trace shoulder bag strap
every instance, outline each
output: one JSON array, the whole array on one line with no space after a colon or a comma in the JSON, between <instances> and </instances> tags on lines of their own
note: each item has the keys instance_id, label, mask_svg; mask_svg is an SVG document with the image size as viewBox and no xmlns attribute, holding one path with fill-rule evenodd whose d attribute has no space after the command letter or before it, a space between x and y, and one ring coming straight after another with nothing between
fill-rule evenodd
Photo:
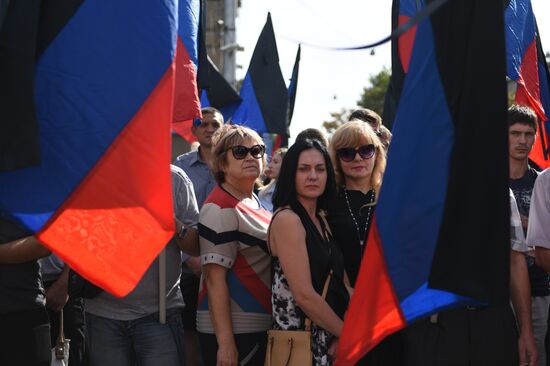
<instances>
[{"instance_id":1,"label":"shoulder bag strap","mask_svg":"<svg viewBox=\"0 0 550 366\"><path fill-rule=\"evenodd\" d=\"M326 218L326 214L324 211L320 211L319 216L321 219L321 223L324 231L324 235L328 236L327 237L326 240L329 240L333 238L333 236L330 227Z\"/></svg>"},{"instance_id":2,"label":"shoulder bag strap","mask_svg":"<svg viewBox=\"0 0 550 366\"><path fill-rule=\"evenodd\" d=\"M325 300L330 282L333 272L333 270L331 269L325 281L322 293L322 299ZM312 322L311 321L308 317L306 317L304 322L306 331L310 331Z\"/></svg>"}]
</instances>

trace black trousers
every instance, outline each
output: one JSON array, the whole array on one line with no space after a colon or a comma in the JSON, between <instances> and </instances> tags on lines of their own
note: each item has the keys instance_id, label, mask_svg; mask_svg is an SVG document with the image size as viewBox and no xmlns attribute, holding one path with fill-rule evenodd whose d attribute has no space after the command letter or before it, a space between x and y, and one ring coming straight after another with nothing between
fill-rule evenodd
<instances>
[{"instance_id":1,"label":"black trousers","mask_svg":"<svg viewBox=\"0 0 550 366\"><path fill-rule=\"evenodd\" d=\"M366 355L355 365L359 366L403 366L403 337L401 332L398 332L391 335L386 338Z\"/></svg>"},{"instance_id":2,"label":"black trousers","mask_svg":"<svg viewBox=\"0 0 550 366\"><path fill-rule=\"evenodd\" d=\"M518 336L515 319L510 306L473 309L462 308L440 312L436 322L425 319L411 325L401 332L403 339L403 366L486 366L490 365L507 366L517 366L519 361L517 345Z\"/></svg>"},{"instance_id":3,"label":"black trousers","mask_svg":"<svg viewBox=\"0 0 550 366\"><path fill-rule=\"evenodd\" d=\"M39 308L34 310L15 312L4 314L0 314L0 365L35 366L49 366L51 361L50 332L50 326L47 311L43 308Z\"/></svg>"},{"instance_id":4,"label":"black trousers","mask_svg":"<svg viewBox=\"0 0 550 366\"><path fill-rule=\"evenodd\" d=\"M69 364L72 366L84 366L88 365L86 353L85 340L86 329L84 307L84 300L81 298L70 298L63 310L64 320L64 333L66 338L70 339L70 343ZM59 314L48 309L48 314L50 318L51 326L51 346L54 346L58 337L59 331Z\"/></svg>"},{"instance_id":5,"label":"black trousers","mask_svg":"<svg viewBox=\"0 0 550 366\"><path fill-rule=\"evenodd\" d=\"M261 332L257 333L234 334L238 353L239 365L244 366L264 366L267 343L267 332ZM217 354L218 346L215 334L211 334L199 333L199 339L203 360L205 366L216 366Z\"/></svg>"},{"instance_id":6,"label":"black trousers","mask_svg":"<svg viewBox=\"0 0 550 366\"><path fill-rule=\"evenodd\" d=\"M198 293L200 281L199 277L193 274L182 272L180 279L180 287L185 304L185 307L182 313L184 330L189 330L196 331L196 313L197 309Z\"/></svg>"}]
</instances>

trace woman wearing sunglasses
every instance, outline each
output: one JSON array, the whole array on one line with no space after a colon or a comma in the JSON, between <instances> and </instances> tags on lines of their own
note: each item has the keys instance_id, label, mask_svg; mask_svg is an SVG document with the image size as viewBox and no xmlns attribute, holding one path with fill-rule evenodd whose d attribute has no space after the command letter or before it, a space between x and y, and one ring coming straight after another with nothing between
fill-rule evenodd
<instances>
[{"instance_id":1,"label":"woman wearing sunglasses","mask_svg":"<svg viewBox=\"0 0 550 366\"><path fill-rule=\"evenodd\" d=\"M266 347L266 332L271 324L271 293L269 289L271 282L271 263L266 244L267 229L272 214L263 208L253 191L255 181L260 175L265 165L265 147L259 135L248 128L237 126L225 126L215 135L211 159L211 169L218 184L207 198L200 212L199 227L202 274L198 300L197 327L205 365L231 366L263 364Z\"/></svg>"},{"instance_id":2,"label":"woman wearing sunglasses","mask_svg":"<svg viewBox=\"0 0 550 366\"><path fill-rule=\"evenodd\" d=\"M354 287L365 246L365 242L372 222L377 198L386 164L385 150L380 140L369 124L356 120L347 123L338 128L332 138L329 149L335 170L338 192L336 203L329 210L329 220L336 241L344 254L346 269L352 287Z\"/></svg>"},{"instance_id":3,"label":"woman wearing sunglasses","mask_svg":"<svg viewBox=\"0 0 550 366\"><path fill-rule=\"evenodd\" d=\"M273 326L275 330L305 330L307 326L306 318L313 322L311 341L314 365L330 365L337 340L342 330L344 313L348 304L349 296L345 283L344 260L333 239L328 226L324 219L324 212L332 203L336 193L334 175L329 155L325 148L316 140L305 139L297 142L289 149L283 160L273 199L274 208L279 209L274 213L269 232L269 246L273 259L274 272L272 286ZM328 291L324 299L322 295L326 282Z\"/></svg>"}]
</instances>

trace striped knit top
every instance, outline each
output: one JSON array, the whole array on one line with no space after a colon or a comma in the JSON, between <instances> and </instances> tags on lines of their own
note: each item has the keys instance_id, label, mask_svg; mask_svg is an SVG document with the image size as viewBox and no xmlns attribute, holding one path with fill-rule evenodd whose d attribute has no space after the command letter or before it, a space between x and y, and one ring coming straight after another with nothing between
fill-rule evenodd
<instances>
[{"instance_id":1,"label":"striped knit top","mask_svg":"<svg viewBox=\"0 0 550 366\"><path fill-rule=\"evenodd\" d=\"M261 332L271 328L271 262L266 243L267 231L271 218L271 213L263 208L255 209L238 200L218 185L206 200L200 212L199 226L201 261L202 265L214 263L228 269L227 282L231 299L231 315L234 334ZM208 292L203 276L201 280L198 299L197 322L197 328L198 332L214 334L214 330L208 309ZM258 198L254 197L259 203Z\"/></svg>"}]
</instances>

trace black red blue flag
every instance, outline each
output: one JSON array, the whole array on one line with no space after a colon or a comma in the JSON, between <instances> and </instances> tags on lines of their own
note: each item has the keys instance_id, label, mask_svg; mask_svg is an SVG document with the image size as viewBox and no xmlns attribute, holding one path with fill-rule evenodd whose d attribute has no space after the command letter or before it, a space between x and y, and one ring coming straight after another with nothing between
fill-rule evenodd
<instances>
[{"instance_id":1,"label":"black red blue flag","mask_svg":"<svg viewBox=\"0 0 550 366\"><path fill-rule=\"evenodd\" d=\"M244 79L240 92L242 103L235 112L232 118L233 123L245 125L260 133L272 133L288 136L288 113L289 99L287 89L279 64L279 59L273 26L270 13L268 15L266 23L260 35L252 56L247 74Z\"/></svg>"},{"instance_id":2,"label":"black red blue flag","mask_svg":"<svg viewBox=\"0 0 550 366\"><path fill-rule=\"evenodd\" d=\"M507 159L507 99L503 7L502 0L449 0L429 17L418 24L414 32L409 35L413 39L409 58L400 65L407 71L399 100L385 175L372 228L370 232L354 295L346 316L337 354L339 365L352 365L386 336L418 319L448 308L470 304L504 304L508 303L509 255L509 203ZM410 9L427 5L432 1L400 0L400 7L406 16Z\"/></svg>"},{"instance_id":3,"label":"black red blue flag","mask_svg":"<svg viewBox=\"0 0 550 366\"><path fill-rule=\"evenodd\" d=\"M47 36L48 42L40 42L36 67L29 71L35 75L34 88L40 147L40 162L37 166L0 173L0 213L16 220L36 234L39 240L59 255L66 263L96 284L118 296L124 295L132 289L153 260L174 234L170 170L170 127L175 113L180 118L192 119L198 110L195 67L199 6L198 0L176 2L167 0L117 1L89 0L69 12L57 10L75 1L42 2L40 23L46 28L40 34ZM11 5L31 2L12 1ZM56 22L47 17L55 15Z\"/></svg>"}]
</instances>

